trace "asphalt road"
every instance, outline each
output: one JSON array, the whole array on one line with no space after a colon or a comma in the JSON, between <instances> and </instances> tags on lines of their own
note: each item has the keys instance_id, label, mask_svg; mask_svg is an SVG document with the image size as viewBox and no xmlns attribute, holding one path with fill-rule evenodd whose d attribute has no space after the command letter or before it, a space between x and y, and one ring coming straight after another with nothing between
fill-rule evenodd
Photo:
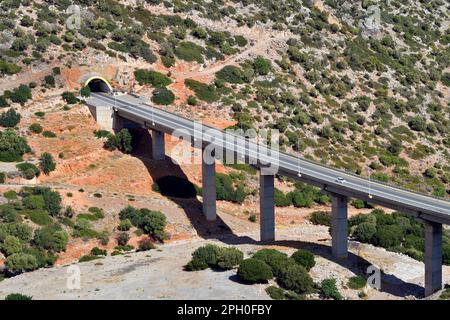
<instances>
[{"instance_id":1,"label":"asphalt road","mask_svg":"<svg viewBox=\"0 0 450 320\"><path fill-rule=\"evenodd\" d=\"M172 134L175 129L194 138L194 145L197 139L211 143L217 147L222 147L227 152L231 152L240 160L253 163L269 164L277 170L276 174L289 176L295 179L310 183L323 188L329 192L357 198L397 210L416 215L428 220L450 224L450 202L376 182L297 157L270 149L262 145L208 126L201 126L193 121L151 106L129 96L113 96L102 93L92 93L91 97L96 99L107 105L115 108L120 116L132 120L138 121L150 128L152 127ZM344 182L337 181L338 177L344 178Z\"/></svg>"}]
</instances>

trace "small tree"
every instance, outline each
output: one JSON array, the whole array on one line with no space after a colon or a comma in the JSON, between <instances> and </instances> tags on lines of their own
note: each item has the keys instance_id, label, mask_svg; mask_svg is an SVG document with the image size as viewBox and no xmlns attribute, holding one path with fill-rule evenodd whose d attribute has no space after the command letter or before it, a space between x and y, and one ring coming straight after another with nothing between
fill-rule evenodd
<instances>
[{"instance_id":1,"label":"small tree","mask_svg":"<svg viewBox=\"0 0 450 320\"><path fill-rule=\"evenodd\" d=\"M56 164L53 157L50 153L46 152L41 155L39 164L41 169L44 173L44 174L48 175L48 174L56 169Z\"/></svg>"},{"instance_id":2,"label":"small tree","mask_svg":"<svg viewBox=\"0 0 450 320\"><path fill-rule=\"evenodd\" d=\"M38 263L36 257L30 254L20 253L15 253L8 257L6 261L6 265L8 272L15 274L28 271L34 270L38 268Z\"/></svg>"},{"instance_id":3,"label":"small tree","mask_svg":"<svg viewBox=\"0 0 450 320\"><path fill-rule=\"evenodd\" d=\"M43 127L38 123L34 123L29 126L29 130L34 133L38 134L42 133L43 129Z\"/></svg>"},{"instance_id":4,"label":"small tree","mask_svg":"<svg viewBox=\"0 0 450 320\"><path fill-rule=\"evenodd\" d=\"M72 104L76 104L78 101L75 95L71 92L65 92L62 94L62 98L67 102L65 103Z\"/></svg>"},{"instance_id":5,"label":"small tree","mask_svg":"<svg viewBox=\"0 0 450 320\"><path fill-rule=\"evenodd\" d=\"M280 285L284 288L288 290L292 290L299 294L303 294L311 291L314 284L312 279L307 272L305 268L297 264L289 265L282 270L280 275L277 279Z\"/></svg>"},{"instance_id":6,"label":"small tree","mask_svg":"<svg viewBox=\"0 0 450 320\"><path fill-rule=\"evenodd\" d=\"M123 246L127 245L128 242L130 237L129 237L128 233L124 232L121 232L117 237L117 239L116 239L119 246Z\"/></svg>"},{"instance_id":7,"label":"small tree","mask_svg":"<svg viewBox=\"0 0 450 320\"><path fill-rule=\"evenodd\" d=\"M325 298L327 299L342 300L343 298L338 289L336 285L336 279L332 278L330 278L322 281L321 286L321 295Z\"/></svg>"},{"instance_id":8,"label":"small tree","mask_svg":"<svg viewBox=\"0 0 450 320\"><path fill-rule=\"evenodd\" d=\"M236 248L221 248L219 252L217 266L222 269L226 270L231 269L239 265L243 261L244 255L241 251Z\"/></svg>"}]
</instances>

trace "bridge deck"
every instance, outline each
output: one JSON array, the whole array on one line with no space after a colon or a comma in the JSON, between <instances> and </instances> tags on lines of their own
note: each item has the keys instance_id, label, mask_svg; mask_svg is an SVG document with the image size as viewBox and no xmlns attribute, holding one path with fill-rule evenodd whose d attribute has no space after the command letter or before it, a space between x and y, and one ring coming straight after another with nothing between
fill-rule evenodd
<instances>
[{"instance_id":1,"label":"bridge deck","mask_svg":"<svg viewBox=\"0 0 450 320\"><path fill-rule=\"evenodd\" d=\"M227 153L231 153L238 159L260 164L271 164L278 167L277 175L287 176L318 186L329 192L356 198L414 215L419 218L439 223L450 224L450 202L370 180L316 163L277 151L220 130L206 126L201 126L195 122L180 116L152 107L141 100L128 95L120 96L112 96L101 93L93 93L86 103L95 106L103 105L115 108L119 116L141 124L149 128L153 128L171 134L175 131L184 132L192 137L196 137L219 148L223 148ZM345 179L344 184L336 181L337 176Z\"/></svg>"}]
</instances>

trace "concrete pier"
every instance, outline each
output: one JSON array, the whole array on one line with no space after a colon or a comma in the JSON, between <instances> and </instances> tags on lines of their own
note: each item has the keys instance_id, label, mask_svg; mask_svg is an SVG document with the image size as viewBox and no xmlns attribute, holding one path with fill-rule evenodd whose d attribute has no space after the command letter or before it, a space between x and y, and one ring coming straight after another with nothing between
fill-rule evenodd
<instances>
[{"instance_id":1,"label":"concrete pier","mask_svg":"<svg viewBox=\"0 0 450 320\"><path fill-rule=\"evenodd\" d=\"M165 158L165 150L164 133L156 130L151 130L152 134L151 133L152 139L152 155L154 160L164 160Z\"/></svg>"},{"instance_id":2,"label":"concrete pier","mask_svg":"<svg viewBox=\"0 0 450 320\"><path fill-rule=\"evenodd\" d=\"M425 221L425 255L424 259L425 265L425 296L429 296L437 291L442 289L442 224L433 222Z\"/></svg>"},{"instance_id":3,"label":"concrete pier","mask_svg":"<svg viewBox=\"0 0 450 320\"><path fill-rule=\"evenodd\" d=\"M202 152L202 186L203 200L202 209L203 213L208 221L216 221L216 179L215 162L215 158L209 157L205 158L204 152Z\"/></svg>"},{"instance_id":4,"label":"concrete pier","mask_svg":"<svg viewBox=\"0 0 450 320\"><path fill-rule=\"evenodd\" d=\"M332 256L338 259L343 259L347 258L348 254L348 246L347 215L348 215L347 211L348 199L347 197L335 194L331 194L332 202L332 218L331 225L332 247Z\"/></svg>"},{"instance_id":5,"label":"concrete pier","mask_svg":"<svg viewBox=\"0 0 450 320\"><path fill-rule=\"evenodd\" d=\"M261 241L271 241L275 240L275 214L274 191L274 175L264 175L260 170L260 237Z\"/></svg>"}]
</instances>

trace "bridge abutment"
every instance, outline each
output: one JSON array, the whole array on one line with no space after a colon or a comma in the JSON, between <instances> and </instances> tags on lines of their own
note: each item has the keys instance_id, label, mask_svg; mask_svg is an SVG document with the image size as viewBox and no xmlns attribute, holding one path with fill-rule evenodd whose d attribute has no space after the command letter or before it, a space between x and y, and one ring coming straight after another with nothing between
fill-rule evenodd
<instances>
[{"instance_id":1,"label":"bridge abutment","mask_svg":"<svg viewBox=\"0 0 450 320\"><path fill-rule=\"evenodd\" d=\"M331 225L332 247L332 256L338 259L343 259L347 258L348 254L348 228L347 224L348 208L348 197L336 194L331 194L332 202L332 214Z\"/></svg>"},{"instance_id":2,"label":"bridge abutment","mask_svg":"<svg viewBox=\"0 0 450 320\"><path fill-rule=\"evenodd\" d=\"M216 221L216 178L215 161L214 157L210 156L205 156L205 152L203 149L202 156L202 194L203 200L202 209L203 213L208 221Z\"/></svg>"},{"instance_id":3,"label":"bridge abutment","mask_svg":"<svg viewBox=\"0 0 450 320\"><path fill-rule=\"evenodd\" d=\"M165 158L165 148L164 133L160 131L151 129L152 145L152 156L154 160L164 160Z\"/></svg>"},{"instance_id":4,"label":"bridge abutment","mask_svg":"<svg viewBox=\"0 0 450 320\"><path fill-rule=\"evenodd\" d=\"M271 241L275 240L275 213L274 190L274 175L265 175L260 169L260 241Z\"/></svg>"},{"instance_id":5,"label":"bridge abutment","mask_svg":"<svg viewBox=\"0 0 450 320\"><path fill-rule=\"evenodd\" d=\"M425 296L429 296L437 291L442 289L442 224L428 221L425 221L425 255L424 259L425 265Z\"/></svg>"}]
</instances>

